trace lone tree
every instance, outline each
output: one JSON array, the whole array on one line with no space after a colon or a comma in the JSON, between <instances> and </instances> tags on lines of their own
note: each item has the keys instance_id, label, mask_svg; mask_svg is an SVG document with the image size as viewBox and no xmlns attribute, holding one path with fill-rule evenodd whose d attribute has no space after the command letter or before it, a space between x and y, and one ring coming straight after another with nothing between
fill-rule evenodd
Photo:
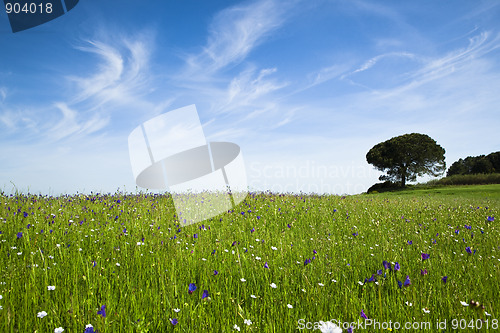
<instances>
[{"instance_id":1,"label":"lone tree","mask_svg":"<svg viewBox=\"0 0 500 333\"><path fill-rule=\"evenodd\" d=\"M368 163L374 165L375 169L388 173L379 177L379 180L400 182L402 188L405 186L407 181L415 181L417 176L421 176L425 174L429 174L436 177L445 171L446 167L444 154L445 150L427 135L416 133L411 133L395 137L376 145L367 153L366 158Z\"/></svg>"}]
</instances>

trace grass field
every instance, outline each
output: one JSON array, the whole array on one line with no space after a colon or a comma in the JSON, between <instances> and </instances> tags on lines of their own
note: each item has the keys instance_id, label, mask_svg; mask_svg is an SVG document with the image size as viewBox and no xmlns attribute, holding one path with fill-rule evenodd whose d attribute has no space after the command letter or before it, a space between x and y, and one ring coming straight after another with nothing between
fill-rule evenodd
<instances>
[{"instance_id":1,"label":"grass field","mask_svg":"<svg viewBox=\"0 0 500 333\"><path fill-rule=\"evenodd\" d=\"M404 331L405 325L414 325L405 331L464 332L499 330L500 284L499 185L426 189L372 195L340 196L325 196L260 193L249 195L237 209L200 223L180 228L171 199L168 195L138 194L100 194L54 197L27 195L0 196L0 332L7 332L217 332L281 332L304 331L331 320L341 324L344 332Z\"/></svg>"}]
</instances>

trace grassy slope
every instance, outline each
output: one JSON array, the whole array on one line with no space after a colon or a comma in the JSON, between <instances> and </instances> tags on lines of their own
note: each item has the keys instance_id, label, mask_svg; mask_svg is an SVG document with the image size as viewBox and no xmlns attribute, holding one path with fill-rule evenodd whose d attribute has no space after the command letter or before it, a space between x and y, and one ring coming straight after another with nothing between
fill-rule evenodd
<instances>
[{"instance_id":1,"label":"grassy slope","mask_svg":"<svg viewBox=\"0 0 500 333\"><path fill-rule=\"evenodd\" d=\"M159 196L123 196L119 194L94 197L77 196L54 199L29 197L0 197L0 296L0 332L53 332L56 327L63 327L66 332L81 332L89 322L101 332L235 332L234 325L248 332L296 332L302 318L312 322L337 318L347 322L358 321L362 309L371 320L401 322L432 322L447 320L449 330L453 319L479 320L484 318L498 322L500 269L498 217L500 210L499 186L444 187L355 196L251 195L231 213L225 213L207 222L180 228L173 216L175 212L170 199ZM400 263L400 271L388 271L381 266L384 260ZM460 303L478 300L492 316L488 318L484 311ZM407 275L412 282L409 286L398 288L398 281L404 282ZM188 283L195 283L198 288L192 295L188 291ZM103 317L96 312L106 304L107 317ZM430 253L430 260L421 260L421 253ZM208 290L211 299L202 299L203 290ZM44 319L36 316L41 310L49 313ZM362 281L375 275L377 283ZM496 217L493 223L485 221L489 215ZM474 254L467 253L466 246L478 251ZM171 325L170 318L179 319L176 326ZM420 275L423 268L429 273Z\"/></svg>"},{"instance_id":2,"label":"grassy slope","mask_svg":"<svg viewBox=\"0 0 500 333\"><path fill-rule=\"evenodd\" d=\"M403 190L390 192L386 192L378 194L369 194L371 195L394 197L392 196L412 196L416 197L429 196L438 198L441 197L446 197L455 196L469 199L492 200L500 202L500 184L493 184L489 185L463 185L441 186L434 186L424 187L426 186L419 187L419 186Z\"/></svg>"}]
</instances>

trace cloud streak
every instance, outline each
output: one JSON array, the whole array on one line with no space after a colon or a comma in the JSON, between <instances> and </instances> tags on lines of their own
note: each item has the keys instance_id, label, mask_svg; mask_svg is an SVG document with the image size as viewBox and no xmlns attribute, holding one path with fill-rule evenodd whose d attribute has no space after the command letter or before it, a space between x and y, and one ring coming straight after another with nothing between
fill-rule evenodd
<instances>
[{"instance_id":1,"label":"cloud streak","mask_svg":"<svg viewBox=\"0 0 500 333\"><path fill-rule=\"evenodd\" d=\"M209 34L207 43L199 54L189 55L186 60L188 67L188 72L195 73L202 70L206 73L211 74L228 66L237 64L247 57L252 50L263 42L271 33L282 25L285 19L284 15L286 5L275 1L268 1L267 0L245 5L237 5L224 10L217 14L209 29Z\"/></svg>"},{"instance_id":2,"label":"cloud streak","mask_svg":"<svg viewBox=\"0 0 500 333\"><path fill-rule=\"evenodd\" d=\"M151 45L141 35L134 39L123 38L113 43L105 43L101 41L92 40L88 40L86 46L80 46L76 49L89 53L97 55L100 61L97 71L89 76L68 76L68 80L76 85L76 90L80 92L73 98L72 103L78 103L86 101L91 101L94 108L101 106L106 103L110 102L119 104L129 102L144 93L149 82L148 75Z\"/></svg>"}]
</instances>

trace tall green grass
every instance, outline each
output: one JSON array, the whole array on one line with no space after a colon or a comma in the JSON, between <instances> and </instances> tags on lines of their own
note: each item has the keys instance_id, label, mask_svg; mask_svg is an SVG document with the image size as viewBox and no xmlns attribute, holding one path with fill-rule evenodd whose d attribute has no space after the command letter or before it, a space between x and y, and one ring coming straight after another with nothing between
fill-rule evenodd
<instances>
[{"instance_id":1,"label":"tall green grass","mask_svg":"<svg viewBox=\"0 0 500 333\"><path fill-rule=\"evenodd\" d=\"M360 315L362 309L369 319L381 322L430 322L436 332L436 321L447 320L450 332L452 319L485 320L481 325L490 327L499 316L500 255L498 201L456 197L443 198L372 195L359 196L303 195L263 193L249 195L238 208L201 223L180 228L170 195L116 193L54 197L31 195L0 195L0 306L0 332L52 332L60 326L67 332L84 332L87 323L100 332L229 332L237 330L252 332L292 332L320 321L364 322ZM400 271L383 269L383 260L400 264ZM480 302L485 308L461 305L472 300ZM408 275L412 283L399 289L398 281L404 282ZM192 293L188 292L190 282L198 288ZM430 253L430 259L422 260L421 253ZM105 305L106 318L97 312ZM376 282L364 282L374 274ZM203 290L208 290L209 297L202 299ZM48 314L42 318L36 316L42 310ZM465 252L469 246L475 254ZM368 332L379 330L365 327ZM427 268L428 275L420 275Z\"/></svg>"}]
</instances>

